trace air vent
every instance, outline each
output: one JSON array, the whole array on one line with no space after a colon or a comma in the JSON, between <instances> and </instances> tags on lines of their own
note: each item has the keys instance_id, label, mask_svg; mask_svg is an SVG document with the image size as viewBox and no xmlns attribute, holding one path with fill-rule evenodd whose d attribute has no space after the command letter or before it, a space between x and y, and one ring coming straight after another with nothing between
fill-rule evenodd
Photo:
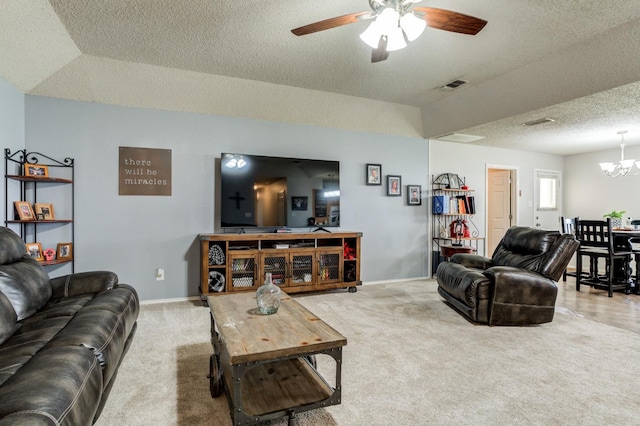
<instances>
[{"instance_id":1,"label":"air vent","mask_svg":"<svg viewBox=\"0 0 640 426\"><path fill-rule=\"evenodd\" d=\"M539 119L538 119L522 123L522 125L527 126L532 126L541 124L549 122L553 122L556 120L549 118L541 118Z\"/></svg>"},{"instance_id":2,"label":"air vent","mask_svg":"<svg viewBox=\"0 0 640 426\"><path fill-rule=\"evenodd\" d=\"M445 91L452 91L467 83L468 83L468 81L456 79L439 88L438 90Z\"/></svg>"},{"instance_id":3,"label":"air vent","mask_svg":"<svg viewBox=\"0 0 640 426\"><path fill-rule=\"evenodd\" d=\"M486 137L480 136L470 135L454 133L450 133L448 134L442 135L435 138L436 140L452 142L466 143L471 142L478 140L484 139Z\"/></svg>"}]
</instances>

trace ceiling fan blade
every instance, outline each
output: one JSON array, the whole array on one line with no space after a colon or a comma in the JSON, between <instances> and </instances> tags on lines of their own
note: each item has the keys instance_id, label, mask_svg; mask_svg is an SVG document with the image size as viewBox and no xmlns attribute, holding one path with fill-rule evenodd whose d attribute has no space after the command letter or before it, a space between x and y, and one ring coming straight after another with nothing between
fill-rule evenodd
<instances>
[{"instance_id":1,"label":"ceiling fan blade","mask_svg":"<svg viewBox=\"0 0 640 426\"><path fill-rule=\"evenodd\" d=\"M427 26L437 29L465 34L474 35L484 28L487 23L487 21L478 18L452 11L442 9L427 7L415 7L412 10L423 14L423 19L427 22ZM416 16L420 17L418 13Z\"/></svg>"},{"instance_id":2,"label":"ceiling fan blade","mask_svg":"<svg viewBox=\"0 0 640 426\"><path fill-rule=\"evenodd\" d=\"M291 30L291 32L297 36L305 35L353 23L359 22L359 21L373 16L371 12L359 12L328 19L310 24Z\"/></svg>"},{"instance_id":3,"label":"ceiling fan blade","mask_svg":"<svg viewBox=\"0 0 640 426\"><path fill-rule=\"evenodd\" d=\"M371 58L371 62L374 63L383 61L387 59L390 53L386 50L387 44L387 36L381 36L379 42L378 47L372 50Z\"/></svg>"}]
</instances>

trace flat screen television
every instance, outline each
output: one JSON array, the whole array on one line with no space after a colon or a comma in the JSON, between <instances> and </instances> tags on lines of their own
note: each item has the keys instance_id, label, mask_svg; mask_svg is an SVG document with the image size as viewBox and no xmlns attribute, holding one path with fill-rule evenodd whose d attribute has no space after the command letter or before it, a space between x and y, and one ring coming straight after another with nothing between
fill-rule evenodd
<instances>
[{"instance_id":1,"label":"flat screen television","mask_svg":"<svg viewBox=\"0 0 640 426\"><path fill-rule=\"evenodd\" d=\"M340 226L340 184L339 161L320 160L252 155L237 153L223 153L221 157L220 172L221 195L220 204L221 219L219 224L223 228L294 228L319 226L326 227Z\"/></svg>"}]
</instances>

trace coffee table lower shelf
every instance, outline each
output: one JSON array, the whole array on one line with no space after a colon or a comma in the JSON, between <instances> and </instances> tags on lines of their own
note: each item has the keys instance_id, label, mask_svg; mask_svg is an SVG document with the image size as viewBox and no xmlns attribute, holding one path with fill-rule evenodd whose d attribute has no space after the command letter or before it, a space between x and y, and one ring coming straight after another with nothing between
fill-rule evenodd
<instances>
[{"instance_id":1,"label":"coffee table lower shelf","mask_svg":"<svg viewBox=\"0 0 640 426\"><path fill-rule=\"evenodd\" d=\"M315 355L278 360L232 365L220 361L218 356L214 354L211 358L210 380L212 397L218 397L224 390L227 396L234 425L248 425L288 416L290 425L296 425L295 414L317 408L340 404L340 376L336 377L338 381L335 388L330 385L315 368ZM333 356L339 366L341 362L341 347L321 352Z\"/></svg>"}]
</instances>

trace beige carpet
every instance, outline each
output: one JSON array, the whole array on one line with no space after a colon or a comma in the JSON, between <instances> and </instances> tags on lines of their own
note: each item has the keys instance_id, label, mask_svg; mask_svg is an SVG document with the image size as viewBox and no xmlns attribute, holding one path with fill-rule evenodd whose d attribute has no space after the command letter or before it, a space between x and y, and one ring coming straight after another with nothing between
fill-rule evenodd
<instances>
[{"instance_id":1,"label":"beige carpet","mask_svg":"<svg viewBox=\"0 0 640 426\"><path fill-rule=\"evenodd\" d=\"M348 343L343 352L342 404L298 415L298 425L436 425L440 424L543 425L555 424L596 425L619 425L640 424L640 335L558 312L552 323L534 327L489 327L472 325L447 306L438 295L433 280L360 286L357 293L341 291L295 296L299 301L347 337ZM176 302L142 306L137 334L120 370L111 394L97 425L231 425L226 398L210 398L207 377L209 356L212 352L208 309L197 303ZM319 369L330 375L334 364L328 357L318 357ZM286 425L286 420L269 423Z\"/></svg>"}]
</instances>

